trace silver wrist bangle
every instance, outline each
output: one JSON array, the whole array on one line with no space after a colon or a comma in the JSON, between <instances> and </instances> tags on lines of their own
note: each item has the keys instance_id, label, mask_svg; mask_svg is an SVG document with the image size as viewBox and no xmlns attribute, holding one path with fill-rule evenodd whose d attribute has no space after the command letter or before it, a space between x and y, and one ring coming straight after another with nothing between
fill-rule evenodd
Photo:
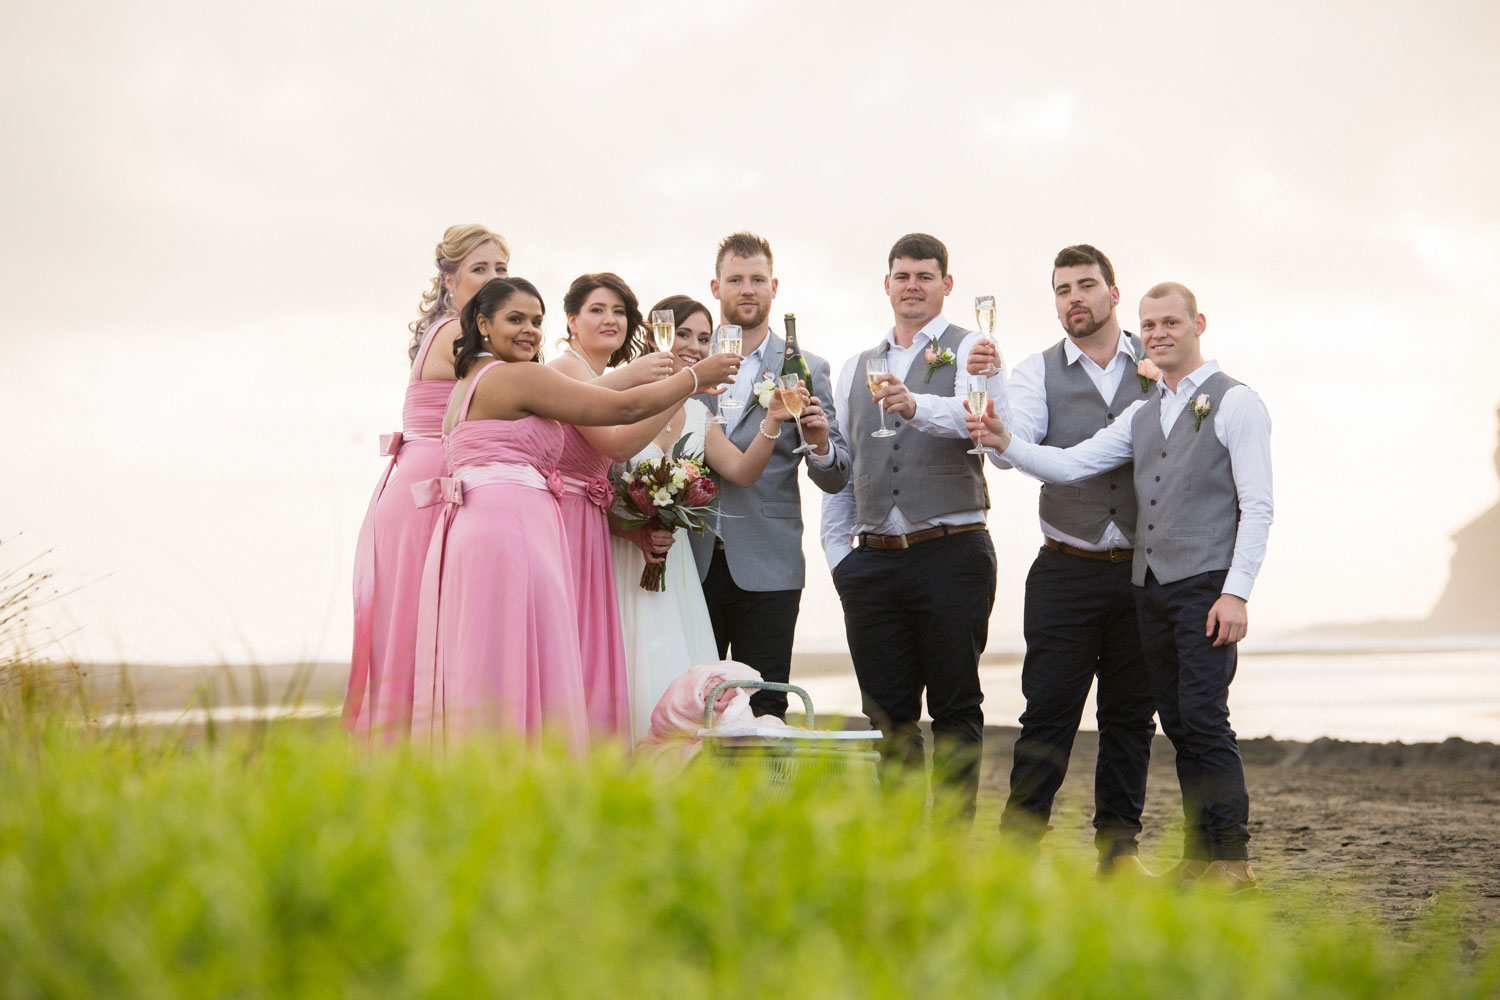
<instances>
[{"instance_id":1,"label":"silver wrist bangle","mask_svg":"<svg viewBox=\"0 0 1500 1000\"><path fill-rule=\"evenodd\" d=\"M693 382L693 387L689 395L694 395L698 394L700 385L694 366L688 366L685 370L692 376Z\"/></svg>"},{"instance_id":2,"label":"silver wrist bangle","mask_svg":"<svg viewBox=\"0 0 1500 1000\"><path fill-rule=\"evenodd\" d=\"M762 423L758 428L758 433L762 436L770 440L775 441L780 437L781 429L778 425L777 433L773 435L766 432Z\"/></svg>"}]
</instances>

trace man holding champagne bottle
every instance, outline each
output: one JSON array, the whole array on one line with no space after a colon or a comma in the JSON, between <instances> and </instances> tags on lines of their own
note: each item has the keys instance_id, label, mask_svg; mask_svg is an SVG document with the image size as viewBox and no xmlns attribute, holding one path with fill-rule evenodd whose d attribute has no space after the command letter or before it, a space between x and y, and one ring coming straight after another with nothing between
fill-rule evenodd
<instances>
[{"instance_id":1,"label":"man holding champagne bottle","mask_svg":"<svg viewBox=\"0 0 1500 1000\"><path fill-rule=\"evenodd\" d=\"M777 285L770 246L761 236L739 231L720 243L710 292L720 302L721 330L738 327L743 359L737 379L720 395L700 398L726 421L725 433L739 449L747 449L760 429L762 413L755 388L758 383L779 386L779 375L796 375L812 394L798 418L798 434L781 434L763 473L751 487L740 487L720 478L719 539L707 534L690 536L720 656L753 666L767 681L789 681L792 644L805 579L798 466L806 454L809 478L822 490L832 494L845 486L849 473L848 451L832 424L828 362L798 349L793 316L786 316L786 339L771 332L769 318ZM788 700L781 692L759 691L751 699L755 713L784 716Z\"/></svg>"},{"instance_id":2,"label":"man holding champagne bottle","mask_svg":"<svg viewBox=\"0 0 1500 1000\"><path fill-rule=\"evenodd\" d=\"M1039 516L1044 542L1027 576L1023 620L1026 649L1021 682L1025 700L1001 828L1029 845L1037 842L1048 828L1053 801L1063 779L1089 690L1097 676L1098 751L1095 780L1095 839L1101 873L1141 868L1137 852L1155 714L1130 582L1137 507L1129 463L1118 469L1068 485L1042 485ZM1147 396L1150 380L1136 374L1141 343L1121 328L1117 315L1119 296L1112 264L1102 252L1087 244L1065 247L1054 258L1051 280L1063 340L1016 365L1005 391L1008 424L1018 440L1067 448L1107 427ZM982 345L968 358L971 373L987 362L989 351ZM998 467L1011 468L1011 462L996 458Z\"/></svg>"},{"instance_id":3,"label":"man holding champagne bottle","mask_svg":"<svg viewBox=\"0 0 1500 1000\"><path fill-rule=\"evenodd\" d=\"M928 234L908 234L890 248L885 286L894 314L894 325L875 346L846 362L834 392L853 466L850 485L823 500L822 543L844 611L847 637L867 714L882 733L882 777L894 778L903 766L920 776L926 763L920 721L924 688L932 721L935 775L953 795L947 801L962 817L973 818L983 729L982 694L977 670L995 594L996 558L986 527L988 496L981 460L969 452L964 393L997 390L999 378L963 376L970 352L981 337L948 322L941 312L953 285L945 244Z\"/></svg>"}]
</instances>

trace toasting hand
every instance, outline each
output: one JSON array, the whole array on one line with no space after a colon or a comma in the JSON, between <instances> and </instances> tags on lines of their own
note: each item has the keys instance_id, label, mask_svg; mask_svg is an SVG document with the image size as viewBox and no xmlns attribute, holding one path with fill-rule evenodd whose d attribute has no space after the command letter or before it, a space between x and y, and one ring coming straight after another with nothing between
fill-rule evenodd
<instances>
[{"instance_id":1,"label":"toasting hand","mask_svg":"<svg viewBox=\"0 0 1500 1000\"><path fill-rule=\"evenodd\" d=\"M987 399L983 415L970 412L966 419L967 428L971 439L976 439L980 445L990 448L1002 453L1007 449L1011 441L1011 435L1002 420L995 412L993 399ZM965 409L969 411L969 404L965 401Z\"/></svg>"},{"instance_id":2,"label":"toasting hand","mask_svg":"<svg viewBox=\"0 0 1500 1000\"><path fill-rule=\"evenodd\" d=\"M669 352L657 352L642 355L624 366L624 371L629 375L631 387L652 383L671 376L675 370L674 358Z\"/></svg>"},{"instance_id":3,"label":"toasting hand","mask_svg":"<svg viewBox=\"0 0 1500 1000\"><path fill-rule=\"evenodd\" d=\"M967 359L967 373L971 375L984 375L991 374L998 366L998 348L992 340L982 339L973 345Z\"/></svg>"}]
</instances>

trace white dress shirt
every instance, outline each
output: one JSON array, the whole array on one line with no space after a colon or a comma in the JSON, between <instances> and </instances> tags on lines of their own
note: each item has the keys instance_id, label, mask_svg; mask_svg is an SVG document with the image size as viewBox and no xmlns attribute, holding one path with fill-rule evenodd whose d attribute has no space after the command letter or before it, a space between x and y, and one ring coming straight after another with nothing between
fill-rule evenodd
<instances>
[{"instance_id":1,"label":"white dress shirt","mask_svg":"<svg viewBox=\"0 0 1500 1000\"><path fill-rule=\"evenodd\" d=\"M750 408L748 404L754 396L754 384L762 379L762 375L769 366L765 362L765 354L772 335L768 329L764 338L754 351L744 356L734 381L719 398L719 413L727 422L724 431L726 436L733 432ZM725 398L733 399L741 403L739 407L723 407ZM717 345L717 331L713 341ZM779 371L779 359L775 370Z\"/></svg>"},{"instance_id":2,"label":"white dress shirt","mask_svg":"<svg viewBox=\"0 0 1500 1000\"><path fill-rule=\"evenodd\" d=\"M967 439L964 381L969 353L983 335L972 331L960 343L954 358L955 377L953 395L922 393L928 371L924 353L946 330L950 323L940 314L918 331L909 347L899 347L892 328L879 345L887 357L889 372L908 386L914 397L915 411L909 424L918 431L943 437ZM911 522L894 503L884 521L878 524L855 523L856 501L853 476L838 494L824 494L820 536L830 571L852 551L852 539L858 533L907 534L936 526L985 523L985 510L952 512L927 521ZM834 389L834 405L845 421L853 384L866 382L865 371L856 371L861 355L856 355L844 363ZM988 392L997 393L1003 388L1003 379L998 375L986 379ZM866 444L851 437L847 431L843 434L852 454Z\"/></svg>"},{"instance_id":3,"label":"white dress shirt","mask_svg":"<svg viewBox=\"0 0 1500 1000\"><path fill-rule=\"evenodd\" d=\"M1015 438L1032 443L1040 442L1048 433L1049 415L1045 376L1044 354L1038 353L1028 357L1013 368L1005 387L1003 400L997 400L996 409ZM1069 365L1077 364L1093 383L1106 404L1112 403L1124 377L1134 377L1137 363L1126 335L1122 330L1114 355L1103 369L1069 337L1063 338L1063 350ZM1132 544L1120 526L1112 521L1098 540L1080 538L1062 531L1039 516L1040 528L1044 536L1081 550L1103 552L1113 549L1130 549ZM991 451L991 460L999 469L1014 467L1005 457Z\"/></svg>"},{"instance_id":4,"label":"white dress shirt","mask_svg":"<svg viewBox=\"0 0 1500 1000\"><path fill-rule=\"evenodd\" d=\"M1272 476L1269 441L1271 425L1269 415L1259 396L1247 386L1237 385L1227 390L1208 419L1216 436L1228 450L1241 514L1232 559L1222 592L1248 600L1262 562L1273 517ZM1004 455L1015 468L1048 482L1070 482L1116 468L1133 458L1133 418L1144 401L1132 404L1117 420L1084 442L1064 450L1013 437ZM1178 419L1194 419L1187 407L1201 385L1221 368L1216 361L1208 361L1180 380L1175 392L1159 381L1161 429L1168 435Z\"/></svg>"}]
</instances>

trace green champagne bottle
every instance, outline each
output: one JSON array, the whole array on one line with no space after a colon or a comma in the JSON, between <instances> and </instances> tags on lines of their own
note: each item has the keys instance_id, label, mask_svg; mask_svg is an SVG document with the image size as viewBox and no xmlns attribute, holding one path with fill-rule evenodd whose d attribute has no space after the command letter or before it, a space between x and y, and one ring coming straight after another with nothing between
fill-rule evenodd
<instances>
[{"instance_id":1,"label":"green champagne bottle","mask_svg":"<svg viewBox=\"0 0 1500 1000\"><path fill-rule=\"evenodd\" d=\"M784 358L779 374L783 376L795 374L803 381L810 392L813 388L808 367L800 351L797 340L795 314L788 313L784 315L785 345Z\"/></svg>"}]
</instances>

